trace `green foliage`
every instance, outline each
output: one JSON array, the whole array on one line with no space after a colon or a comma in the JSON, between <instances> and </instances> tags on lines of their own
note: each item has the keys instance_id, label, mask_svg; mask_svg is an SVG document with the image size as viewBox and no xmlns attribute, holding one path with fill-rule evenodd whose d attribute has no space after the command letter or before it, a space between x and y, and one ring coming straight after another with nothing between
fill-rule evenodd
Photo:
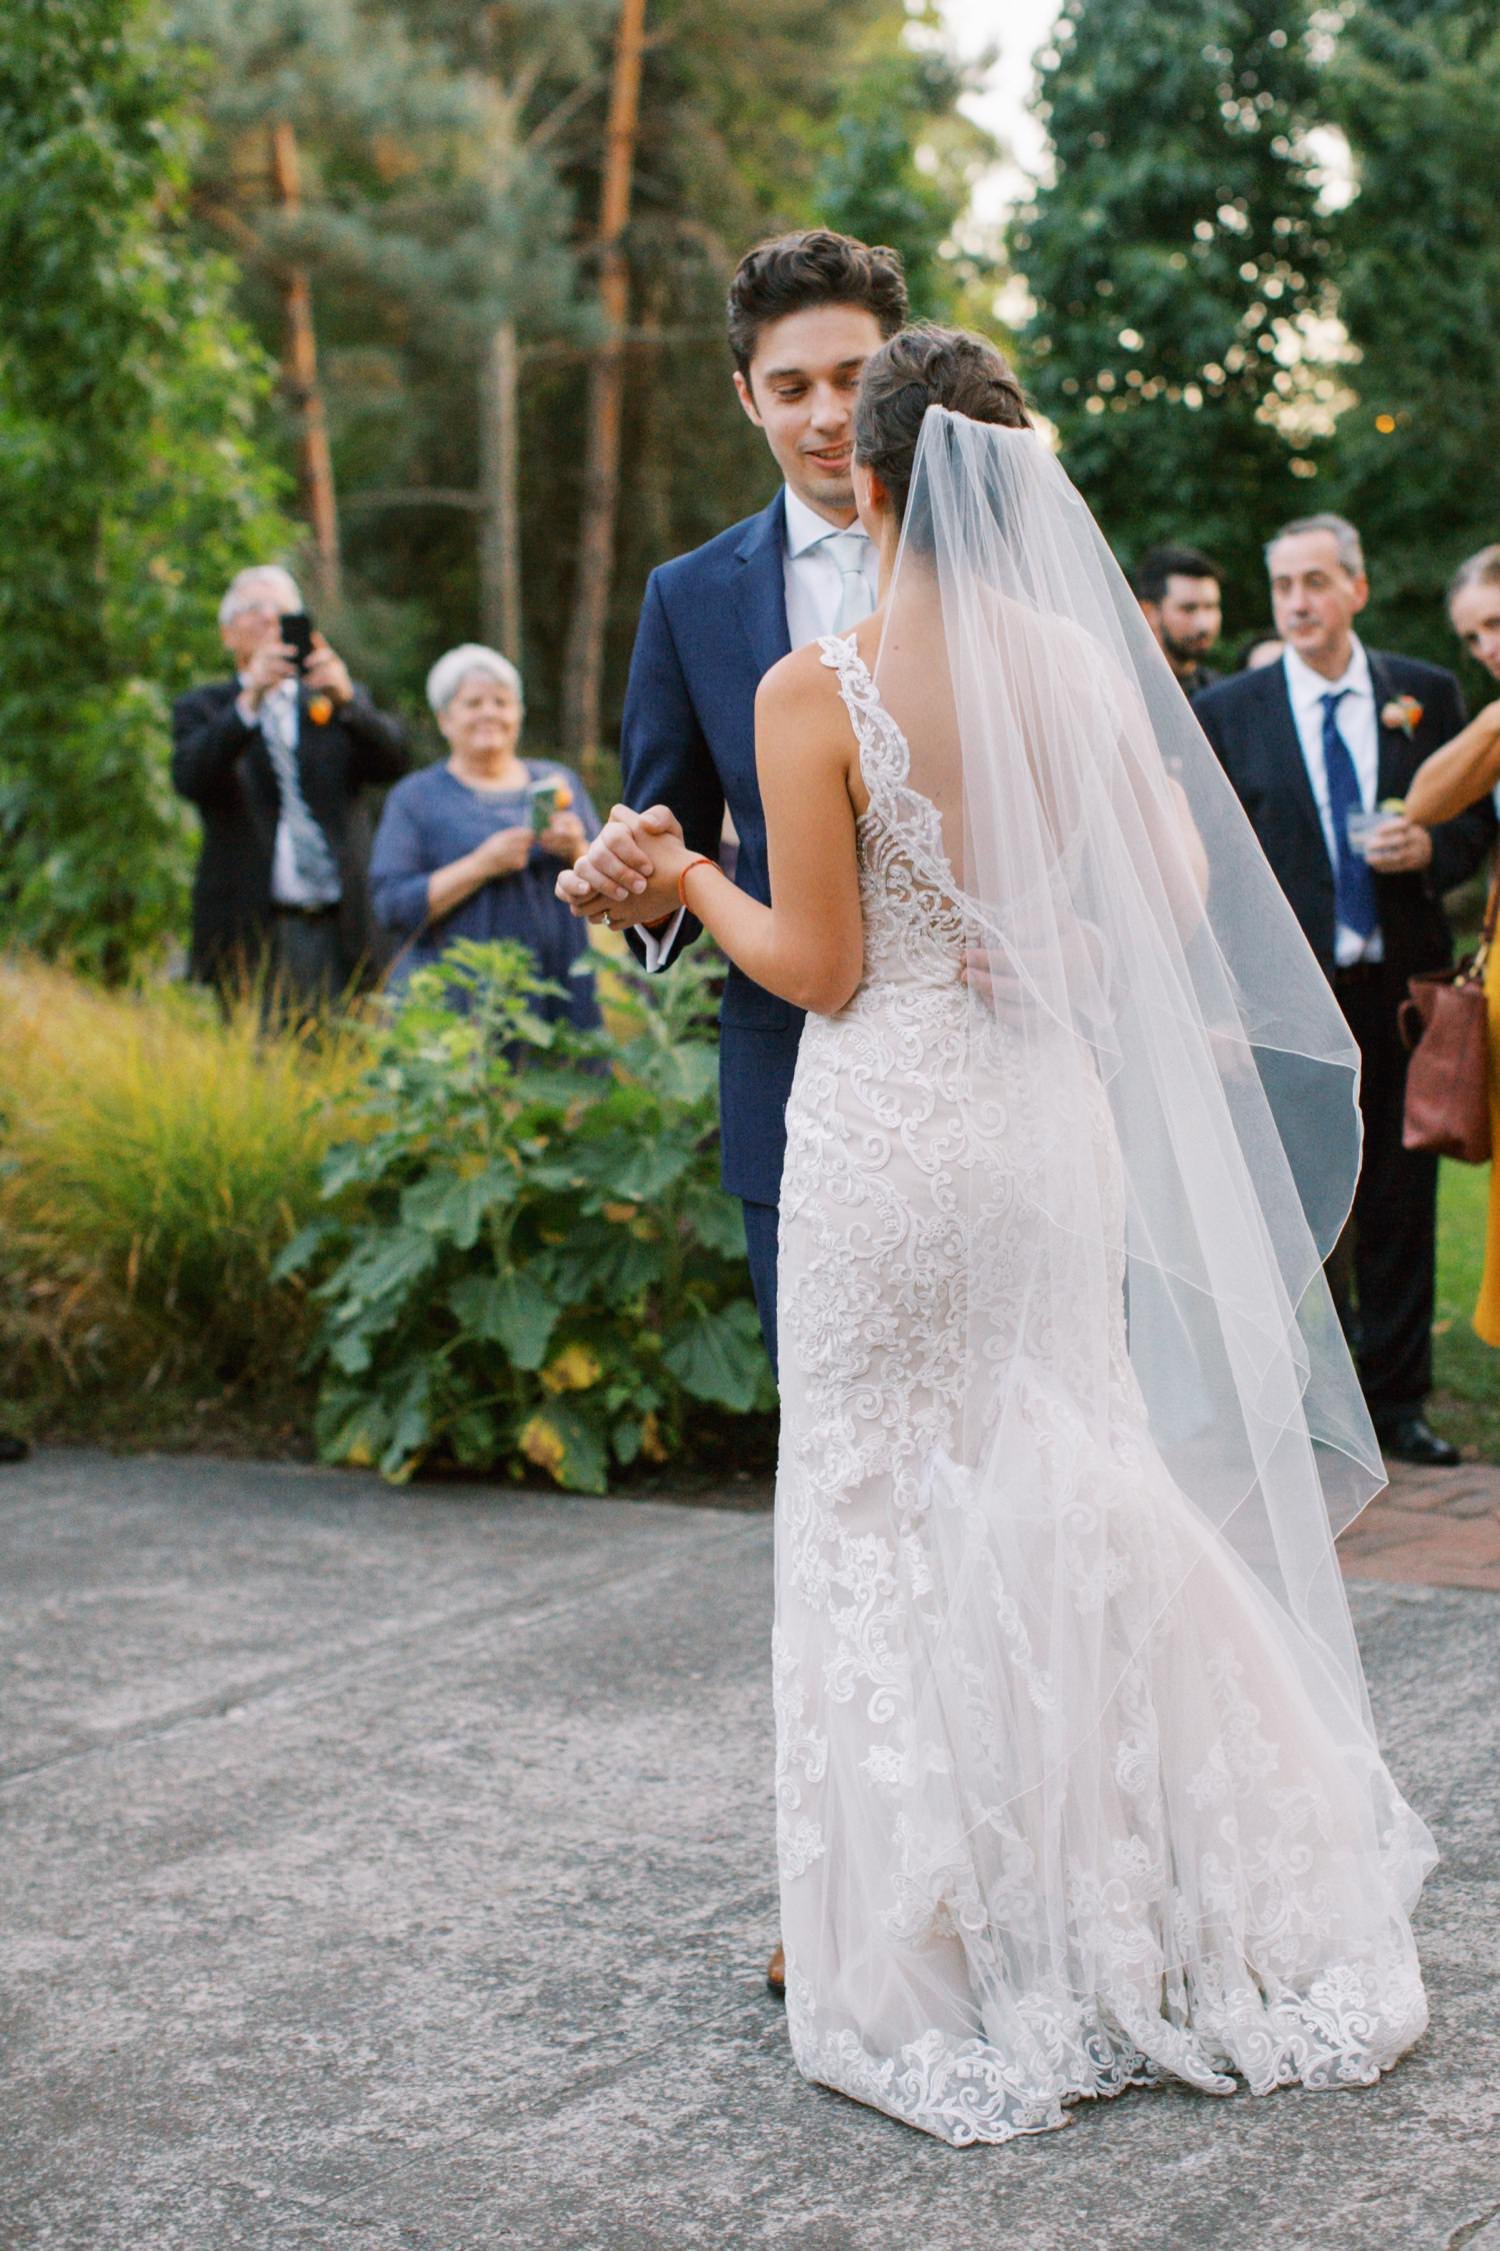
<instances>
[{"instance_id":1,"label":"green foliage","mask_svg":"<svg viewBox=\"0 0 1500 2251\"><path fill-rule=\"evenodd\" d=\"M1489 1168L1443 1162L1439 1182L1437 1284L1434 1329L1434 1423L1456 1443L1476 1448L1481 1459L1500 1462L1500 1354L1480 1340L1472 1326L1483 1271L1490 1183Z\"/></svg>"},{"instance_id":2,"label":"green foliage","mask_svg":"<svg viewBox=\"0 0 1500 2251\"><path fill-rule=\"evenodd\" d=\"M38 1393L70 1392L81 1399L165 1388L221 1400L225 1391L287 1394L306 1329L300 1288L271 1286L270 1267L285 1244L318 1209L322 1159L350 1130L343 1110L362 1052L347 1037L263 1036L253 1002L225 1021L203 996L178 990L135 996L100 992L57 971L12 967L0 974L0 1241L12 1294L22 1309L4 1350L13 1380L25 1368Z\"/></svg>"},{"instance_id":3,"label":"green foliage","mask_svg":"<svg viewBox=\"0 0 1500 2251\"><path fill-rule=\"evenodd\" d=\"M499 323L574 345L588 330L588 307L579 294L573 207L546 146L525 147L527 122L504 76L536 65L558 25L550 8L484 12L358 5L358 0L171 0L173 35L201 55L204 132L193 170L192 208L207 240L241 258L240 301L269 351L283 342L282 271L293 260L311 276L320 376L341 510L342 595L336 608L319 596L320 623L379 700L420 709L422 679L439 647L474 635L476 510L423 494L475 490L483 351ZM290 215L278 202L271 160L272 127L291 125L299 154L300 210ZM297 397L282 384L270 424L281 459L291 467L298 443ZM594 67L587 8L561 41L575 68Z\"/></svg>"},{"instance_id":4,"label":"green foliage","mask_svg":"<svg viewBox=\"0 0 1500 2251\"><path fill-rule=\"evenodd\" d=\"M524 1475L538 1467L572 1490L603 1491L612 1464L669 1458L714 1410L737 1414L774 1405L774 1389L749 1294L739 1215L717 1182L716 1050L709 1029L712 963L685 963L658 987L625 970L611 1033L584 1036L536 1018L529 1002L542 989L524 947L463 943L414 979L377 1040L359 1097L360 1137L330 1153L322 1179L326 1210L287 1248L277 1274L317 1274L320 1450L331 1461L373 1462L398 1482L430 1459ZM447 1006L456 985L467 1013Z\"/></svg>"},{"instance_id":5,"label":"green foliage","mask_svg":"<svg viewBox=\"0 0 1500 2251\"><path fill-rule=\"evenodd\" d=\"M278 347L280 314L269 257L293 248L310 270L341 514L346 601L335 635L382 696L415 707L433 653L477 630L476 513L479 347L497 318L515 322L521 347L520 492L524 660L533 740L555 740L575 564L592 279L588 243L596 219L616 0L530 0L484 10L442 0L173 0L175 22L212 55L208 133L195 169L195 210L215 241L244 244L234 221L253 230L238 300L268 350ZM764 444L735 403L723 334L726 281L747 244L784 227L828 221L895 240L913 261L920 308L946 315L975 284L983 261L947 252L954 220L985 138L956 111L963 84L929 13L913 16L899 0L828 0L814 23L802 0L651 0L632 219L627 238L632 303L615 581L607 648L606 730L618 716L644 581L651 568L764 504L775 478ZM272 114L295 123L303 159L304 213L290 226L270 209L264 134ZM294 433L285 419L278 440L289 465Z\"/></svg>"},{"instance_id":6,"label":"green foliage","mask_svg":"<svg viewBox=\"0 0 1500 2251\"><path fill-rule=\"evenodd\" d=\"M1340 262L1340 312L1359 360L1349 373L1359 402L1340 418L1332 479L1337 503L1360 525L1371 561L1373 598L1366 629L1372 640L1452 664L1457 652L1442 609L1443 589L1457 562L1500 534L1492 467L1500 452L1500 212L1494 144L1500 104L1500 17L1488 0L1363 0L1345 23L1325 84L1330 111L1354 148L1357 195L1334 219Z\"/></svg>"},{"instance_id":7,"label":"green foliage","mask_svg":"<svg viewBox=\"0 0 1500 2251\"><path fill-rule=\"evenodd\" d=\"M1244 613L1262 615L1266 603L1258 543L1277 519L1317 503L1293 472L1314 467L1313 456L1293 443L1285 421L1298 396L1301 320L1325 309L1327 245L1304 148L1316 85L1307 50L1309 9L1280 0L1193 0L1167 11L1151 0L1066 0L1040 78L1055 172L1014 226L1013 253L1036 306L1021 343L1026 375L1042 409L1058 425L1068 466L1113 544L1131 558L1153 541L1183 537L1210 550L1228 570Z\"/></svg>"},{"instance_id":8,"label":"green foliage","mask_svg":"<svg viewBox=\"0 0 1500 2251\"><path fill-rule=\"evenodd\" d=\"M893 245L903 258L914 317L943 321L961 320L978 285L993 269L984 261L960 251L955 240L977 175L998 153L991 136L964 116L957 105L981 73L956 61L934 5L915 15L891 16L872 32L853 74L813 187L820 221L863 240Z\"/></svg>"},{"instance_id":9,"label":"green foliage","mask_svg":"<svg viewBox=\"0 0 1500 2251\"><path fill-rule=\"evenodd\" d=\"M267 379L257 351L229 313L230 269L190 251L183 234L187 154L178 66L162 40L152 0L15 0L0 36L0 546L8 560L0 585L0 920L10 937L117 977L180 926L189 832L165 782L167 700L198 671L218 662L214 605L234 567L286 545L291 528L275 509L280 483L257 451L249 426Z\"/></svg>"},{"instance_id":10,"label":"green foliage","mask_svg":"<svg viewBox=\"0 0 1500 2251\"><path fill-rule=\"evenodd\" d=\"M357 7L352 0L173 0L173 35L204 51L203 106L209 130L194 173L199 213L243 248L248 226L268 270L283 256L312 263L323 285L319 308L325 335L336 347L349 334L396 334L414 324L431 348L462 351L475 378L481 345L503 319L565 327L575 290L575 261L566 240L571 214L545 156L523 157L513 108L483 71L463 67L432 35L435 17L426 11L409 27L392 11ZM291 216L277 207L270 178L270 127L282 121L294 127L302 154L301 211Z\"/></svg>"}]
</instances>

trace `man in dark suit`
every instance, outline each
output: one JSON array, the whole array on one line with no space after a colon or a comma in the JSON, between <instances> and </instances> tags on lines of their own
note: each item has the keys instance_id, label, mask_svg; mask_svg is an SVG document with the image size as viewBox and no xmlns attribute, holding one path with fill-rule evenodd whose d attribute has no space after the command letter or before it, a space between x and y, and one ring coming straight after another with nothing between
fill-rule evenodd
<instances>
[{"instance_id":1,"label":"man in dark suit","mask_svg":"<svg viewBox=\"0 0 1500 2251\"><path fill-rule=\"evenodd\" d=\"M1221 576L1218 566L1199 550L1179 543L1153 546L1142 555L1133 579L1133 588L1142 611L1184 693L1193 700L1222 678L1202 661L1219 638L1222 627Z\"/></svg>"},{"instance_id":2,"label":"man in dark suit","mask_svg":"<svg viewBox=\"0 0 1500 2251\"><path fill-rule=\"evenodd\" d=\"M738 835L737 884L762 903L769 900L766 835L755 762L754 703L759 681L792 648L855 625L875 608L876 554L855 516L852 480L852 412L862 364L906 319L906 289L896 254L816 229L761 245L742 260L730 292L729 323L736 389L745 414L764 432L785 483L764 511L651 573L631 665L622 729L623 796L633 808L669 807L694 851L719 856L726 805ZM752 1280L768 1349L775 1364L777 1223L789 1096L803 1014L730 967L721 1008L721 1124L723 1184L742 1201ZM610 823L557 889L574 909L625 927L647 968L665 967L701 929L650 876L650 865L618 823Z\"/></svg>"},{"instance_id":3,"label":"man in dark suit","mask_svg":"<svg viewBox=\"0 0 1500 2251\"><path fill-rule=\"evenodd\" d=\"M1424 1411L1431 1380L1437 1169L1435 1157L1402 1148L1406 1061L1396 1017L1411 975L1447 965L1452 951L1442 894L1474 873L1494 841L1496 821L1488 801L1430 832L1405 819L1399 803L1421 761L1460 730L1464 717L1459 685L1450 673L1421 661L1364 649L1353 628L1369 593L1358 534L1338 516L1319 514L1287 525L1266 548L1277 630L1287 647L1282 660L1224 682L1194 702L1194 709L1256 829L1261 844L1337 996L1361 1050L1364 1157L1348 1242L1329 1271L1352 1338L1368 1405L1386 1454L1430 1467L1453 1464L1458 1452L1429 1428ZM1368 817L1383 807L1396 808L1371 834Z\"/></svg>"},{"instance_id":4,"label":"man in dark suit","mask_svg":"<svg viewBox=\"0 0 1500 2251\"><path fill-rule=\"evenodd\" d=\"M365 786L397 780L409 764L400 723L379 712L320 634L299 677L295 650L283 640L282 618L302 611L301 595L287 571L266 565L239 573L219 610L220 632L235 665L235 678L187 692L174 705L172 780L202 817L203 844L193 887L191 966L193 976L230 992L265 969L283 994L300 1005L321 1005L346 989L371 954L371 931L357 803Z\"/></svg>"}]
</instances>

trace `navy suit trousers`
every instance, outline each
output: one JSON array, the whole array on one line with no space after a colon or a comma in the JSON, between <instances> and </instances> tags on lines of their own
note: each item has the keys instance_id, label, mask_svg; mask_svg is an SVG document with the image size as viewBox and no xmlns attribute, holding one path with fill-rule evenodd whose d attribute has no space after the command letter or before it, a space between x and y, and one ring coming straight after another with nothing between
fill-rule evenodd
<instances>
[{"instance_id":1,"label":"navy suit trousers","mask_svg":"<svg viewBox=\"0 0 1500 2251\"><path fill-rule=\"evenodd\" d=\"M752 1285L765 1343L773 1373L778 1374L777 1329L777 1274L779 1209L774 1205L742 1199L741 1204Z\"/></svg>"}]
</instances>

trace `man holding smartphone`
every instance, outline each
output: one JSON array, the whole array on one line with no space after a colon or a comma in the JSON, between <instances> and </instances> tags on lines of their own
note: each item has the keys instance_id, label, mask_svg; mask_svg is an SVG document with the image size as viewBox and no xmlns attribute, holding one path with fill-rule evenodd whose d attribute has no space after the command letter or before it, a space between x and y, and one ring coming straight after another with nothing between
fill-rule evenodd
<instances>
[{"instance_id":1,"label":"man holding smartphone","mask_svg":"<svg viewBox=\"0 0 1500 2251\"><path fill-rule=\"evenodd\" d=\"M227 994L264 975L281 998L301 1008L324 1006L350 985L370 956L372 940L358 804L363 788L395 781L409 765L399 722L378 710L307 616L296 583L282 567L267 565L241 571L228 589L218 611L221 636L235 664L235 678L187 692L173 708L173 786L200 811L204 843L193 887L191 974Z\"/></svg>"}]
</instances>

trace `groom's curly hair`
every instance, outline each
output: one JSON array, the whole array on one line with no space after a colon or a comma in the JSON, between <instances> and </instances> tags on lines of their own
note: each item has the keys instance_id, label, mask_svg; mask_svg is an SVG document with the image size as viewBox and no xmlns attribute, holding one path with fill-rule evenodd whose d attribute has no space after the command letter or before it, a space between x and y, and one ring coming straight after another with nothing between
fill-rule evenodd
<instances>
[{"instance_id":1,"label":"groom's curly hair","mask_svg":"<svg viewBox=\"0 0 1500 2251\"><path fill-rule=\"evenodd\" d=\"M986 340L970 332L919 323L890 338L864 365L855 412L854 439L856 457L877 475L889 495L898 518L904 517L923 419L929 407L938 406L970 420L1017 429L1033 427L1020 383L1001 354Z\"/></svg>"},{"instance_id":2,"label":"groom's curly hair","mask_svg":"<svg viewBox=\"0 0 1500 2251\"><path fill-rule=\"evenodd\" d=\"M870 311L886 338L899 331L908 311L907 289L899 252L887 246L871 246L826 228L791 233L759 244L744 256L733 278L728 297L728 338L737 369L746 379L762 329L794 313L825 305L844 305Z\"/></svg>"}]
</instances>

